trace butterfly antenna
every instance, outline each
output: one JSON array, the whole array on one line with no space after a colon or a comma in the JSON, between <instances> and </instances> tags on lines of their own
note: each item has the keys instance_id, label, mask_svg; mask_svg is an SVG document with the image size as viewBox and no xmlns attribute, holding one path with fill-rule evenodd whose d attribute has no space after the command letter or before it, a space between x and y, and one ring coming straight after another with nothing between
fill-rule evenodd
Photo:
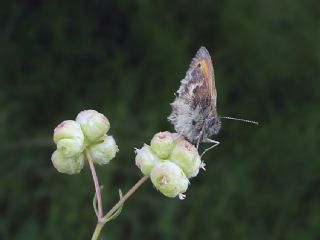
<instances>
[{"instance_id":1,"label":"butterfly antenna","mask_svg":"<svg viewBox=\"0 0 320 240\"><path fill-rule=\"evenodd\" d=\"M228 119L233 120L240 121L253 124L258 125L259 125L259 123L255 121L244 119L237 118L231 117L219 117L222 119Z\"/></svg>"}]
</instances>

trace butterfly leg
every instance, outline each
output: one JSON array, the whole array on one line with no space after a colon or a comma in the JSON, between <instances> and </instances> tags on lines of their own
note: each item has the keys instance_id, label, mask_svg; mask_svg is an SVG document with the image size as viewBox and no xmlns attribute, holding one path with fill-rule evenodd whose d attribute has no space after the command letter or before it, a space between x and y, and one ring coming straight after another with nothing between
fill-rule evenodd
<instances>
[{"instance_id":1,"label":"butterfly leg","mask_svg":"<svg viewBox=\"0 0 320 240\"><path fill-rule=\"evenodd\" d=\"M215 147L219 144L221 143L219 142L208 138L203 141L207 143L212 143L212 146L208 147L210 148L205 149L203 153L201 155L201 159L205 153Z\"/></svg>"},{"instance_id":2,"label":"butterfly leg","mask_svg":"<svg viewBox=\"0 0 320 240\"><path fill-rule=\"evenodd\" d=\"M196 147L198 150L201 139L202 135L201 137L202 133L202 131L199 138L198 138Z\"/></svg>"},{"instance_id":3,"label":"butterfly leg","mask_svg":"<svg viewBox=\"0 0 320 240\"><path fill-rule=\"evenodd\" d=\"M199 134L199 136L197 142L197 148L198 150L201 141L204 135L205 131L205 127L204 124Z\"/></svg>"},{"instance_id":4,"label":"butterfly leg","mask_svg":"<svg viewBox=\"0 0 320 240\"><path fill-rule=\"evenodd\" d=\"M196 146L198 150L201 141L203 137L204 133L204 129L202 129L199 135L197 142L197 146Z\"/></svg>"}]
</instances>

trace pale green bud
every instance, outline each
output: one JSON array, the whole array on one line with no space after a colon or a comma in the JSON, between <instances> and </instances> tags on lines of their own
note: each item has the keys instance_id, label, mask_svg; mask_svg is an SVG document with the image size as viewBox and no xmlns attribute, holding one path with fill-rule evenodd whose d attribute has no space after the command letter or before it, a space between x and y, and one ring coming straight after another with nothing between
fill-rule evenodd
<instances>
[{"instance_id":1,"label":"pale green bud","mask_svg":"<svg viewBox=\"0 0 320 240\"><path fill-rule=\"evenodd\" d=\"M148 145L144 145L141 149L136 149L136 154L135 163L139 168L144 175L148 175L149 176L156 163L160 162L159 161L159 159L157 156Z\"/></svg>"},{"instance_id":2,"label":"pale green bud","mask_svg":"<svg viewBox=\"0 0 320 240\"><path fill-rule=\"evenodd\" d=\"M150 143L152 149L160 158L164 159L168 158L175 144L174 138L172 133L165 131L167 132L160 132L154 135L154 136L151 141L151 145Z\"/></svg>"},{"instance_id":3,"label":"pale green bud","mask_svg":"<svg viewBox=\"0 0 320 240\"><path fill-rule=\"evenodd\" d=\"M81 126L81 128L84 134L89 141L97 141L101 139L108 131L110 128L110 124L107 118L102 114L94 110L84 110L86 111L82 111L77 115L76 120Z\"/></svg>"},{"instance_id":4,"label":"pale green bud","mask_svg":"<svg viewBox=\"0 0 320 240\"><path fill-rule=\"evenodd\" d=\"M192 145L192 144L185 140L182 140L177 143L172 152L170 157L171 161L177 164L183 171L188 178L195 177L198 173L201 166L201 159L197 150L195 146Z\"/></svg>"},{"instance_id":5,"label":"pale green bud","mask_svg":"<svg viewBox=\"0 0 320 240\"><path fill-rule=\"evenodd\" d=\"M56 144L57 144L57 148L60 152L62 154L66 157L72 157L79 154L83 149L84 147L84 136L80 126L76 121L70 120L66 120L59 124L54 130L54 135L53 139Z\"/></svg>"},{"instance_id":6,"label":"pale green bud","mask_svg":"<svg viewBox=\"0 0 320 240\"><path fill-rule=\"evenodd\" d=\"M114 158L116 154L119 150L113 137L105 135L102 139L102 142L89 146L88 150L94 162L100 165L109 164L110 160Z\"/></svg>"},{"instance_id":7,"label":"pale green bud","mask_svg":"<svg viewBox=\"0 0 320 240\"><path fill-rule=\"evenodd\" d=\"M183 172L176 164L169 161L164 161L166 162L160 162L155 166L151 172L151 180L156 189L157 189L163 194L168 197L175 197L179 195L180 200L181 199L185 198L184 197L183 193L187 190L189 182L187 178Z\"/></svg>"},{"instance_id":8,"label":"pale green bud","mask_svg":"<svg viewBox=\"0 0 320 240\"><path fill-rule=\"evenodd\" d=\"M76 174L80 172L84 166L84 156L85 155L81 154L71 157L67 157L64 155L58 150L56 150L52 155L51 159L54 166L59 172L72 175L72 174Z\"/></svg>"}]
</instances>

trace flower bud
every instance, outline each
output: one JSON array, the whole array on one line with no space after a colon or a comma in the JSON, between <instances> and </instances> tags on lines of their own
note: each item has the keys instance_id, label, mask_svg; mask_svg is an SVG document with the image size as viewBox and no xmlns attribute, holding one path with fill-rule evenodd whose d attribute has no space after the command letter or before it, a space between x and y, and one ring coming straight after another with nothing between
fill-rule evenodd
<instances>
[{"instance_id":1,"label":"flower bud","mask_svg":"<svg viewBox=\"0 0 320 240\"><path fill-rule=\"evenodd\" d=\"M154 135L154 136L151 141L151 145L150 143L152 149L160 158L164 159L168 158L173 148L175 143L173 135L169 132L165 131L167 132L160 132Z\"/></svg>"},{"instance_id":2,"label":"flower bud","mask_svg":"<svg viewBox=\"0 0 320 240\"><path fill-rule=\"evenodd\" d=\"M103 142L91 145L88 149L89 152L94 162L100 165L109 164L110 160L114 158L116 154L119 150L113 137L105 135L102 140L103 140Z\"/></svg>"},{"instance_id":3,"label":"flower bud","mask_svg":"<svg viewBox=\"0 0 320 240\"><path fill-rule=\"evenodd\" d=\"M171 161L177 164L183 171L188 178L194 177L198 174L200 166L201 166L201 159L196 148L192 144L185 140L180 140L177 144L173 150L170 157Z\"/></svg>"},{"instance_id":4,"label":"flower bud","mask_svg":"<svg viewBox=\"0 0 320 240\"><path fill-rule=\"evenodd\" d=\"M61 152L60 153L66 157L72 157L79 154L83 149L84 145L84 136L80 126L78 123L72 120L66 120L59 124L54 130L54 138L53 136L54 141L57 145L57 149Z\"/></svg>"},{"instance_id":5,"label":"flower bud","mask_svg":"<svg viewBox=\"0 0 320 240\"><path fill-rule=\"evenodd\" d=\"M82 111L77 115L76 120L81 126L82 131L89 141L95 141L99 140L107 133L110 128L110 124L107 118L102 114L94 110L84 110L86 111Z\"/></svg>"},{"instance_id":6,"label":"flower bud","mask_svg":"<svg viewBox=\"0 0 320 240\"><path fill-rule=\"evenodd\" d=\"M157 189L163 194L168 197L175 197L179 195L179 197L187 190L189 182L187 178L183 172L176 164L169 161L164 161L166 162L160 162L155 166L151 172L151 180L156 189Z\"/></svg>"},{"instance_id":7,"label":"flower bud","mask_svg":"<svg viewBox=\"0 0 320 240\"><path fill-rule=\"evenodd\" d=\"M84 156L85 155L81 154L71 157L67 157L64 155L58 150L56 150L52 155L51 159L54 166L59 172L72 175L72 174L76 174L80 172L84 166Z\"/></svg>"},{"instance_id":8,"label":"flower bud","mask_svg":"<svg viewBox=\"0 0 320 240\"><path fill-rule=\"evenodd\" d=\"M141 149L136 149L136 154L135 163L139 168L144 175L148 175L149 176L152 170L156 164L157 163L159 162L159 158L156 155L148 145L144 145Z\"/></svg>"}]
</instances>

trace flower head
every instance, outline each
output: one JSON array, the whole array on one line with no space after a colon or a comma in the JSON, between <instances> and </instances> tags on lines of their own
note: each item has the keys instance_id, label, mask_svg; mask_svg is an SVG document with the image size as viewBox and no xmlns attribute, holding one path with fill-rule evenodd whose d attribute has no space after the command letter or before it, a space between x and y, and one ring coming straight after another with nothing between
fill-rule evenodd
<instances>
[{"instance_id":1,"label":"flower head","mask_svg":"<svg viewBox=\"0 0 320 240\"><path fill-rule=\"evenodd\" d=\"M76 121L70 120L62 121L55 129L53 139L57 146L57 150L52 154L52 161L55 168L60 172L70 174L79 173L84 164L84 150L91 156L93 162L101 165L109 163L111 159L113 159L119 150L113 137L107 135L110 125L108 119L102 114L94 110L81 111L77 116Z\"/></svg>"},{"instance_id":2,"label":"flower head","mask_svg":"<svg viewBox=\"0 0 320 240\"><path fill-rule=\"evenodd\" d=\"M175 143L173 135L169 132L165 131L167 132L160 132L154 135L154 136L151 141L151 145L150 143L152 149L160 158L164 159L168 158L173 148Z\"/></svg>"},{"instance_id":3,"label":"flower head","mask_svg":"<svg viewBox=\"0 0 320 240\"><path fill-rule=\"evenodd\" d=\"M136 166L138 166L142 173L149 176L151 172L155 165L159 162L159 158L158 157L148 145L144 145L141 149L136 149L136 153L135 162Z\"/></svg>"},{"instance_id":4,"label":"flower head","mask_svg":"<svg viewBox=\"0 0 320 240\"><path fill-rule=\"evenodd\" d=\"M88 147L88 151L92 158L94 162L100 165L109 164L110 160L114 158L116 154L119 150L113 137L105 135L102 139L101 143L92 144L92 145Z\"/></svg>"},{"instance_id":5,"label":"flower head","mask_svg":"<svg viewBox=\"0 0 320 240\"><path fill-rule=\"evenodd\" d=\"M195 146L194 146L189 142L185 140L182 140L177 143L172 152L170 157L171 161L177 164L184 172L188 178L194 177L198 174L201 164L201 159Z\"/></svg>"},{"instance_id":6,"label":"flower head","mask_svg":"<svg viewBox=\"0 0 320 240\"><path fill-rule=\"evenodd\" d=\"M78 155L71 157L67 157L64 155L58 150L56 150L52 155L51 159L54 166L59 172L72 175L72 174L76 174L80 172L84 166L84 156L82 153Z\"/></svg>"},{"instance_id":7,"label":"flower head","mask_svg":"<svg viewBox=\"0 0 320 240\"><path fill-rule=\"evenodd\" d=\"M53 136L54 141L57 145L57 148L63 156L68 157L72 157L78 154L83 150L84 144L84 136L81 129L80 125L76 122L71 120L66 120L59 124L54 130L54 138Z\"/></svg>"},{"instance_id":8,"label":"flower head","mask_svg":"<svg viewBox=\"0 0 320 240\"><path fill-rule=\"evenodd\" d=\"M150 176L153 184L158 190L166 196L171 197L179 196L180 200L184 196L183 194L187 189L189 183L188 178L196 177L201 167L201 159L195 146L194 146L189 142L176 134L168 132L161 132L156 134L155 134L151 141L151 146L145 144L142 149L136 149L136 156L135 160L136 164L144 175Z\"/></svg>"},{"instance_id":9,"label":"flower head","mask_svg":"<svg viewBox=\"0 0 320 240\"><path fill-rule=\"evenodd\" d=\"M151 173L151 180L155 188L157 189L163 194L168 197L174 198L180 194L182 194L187 190L189 182L187 178L181 169L175 164L169 161L165 161L167 162L161 162L156 165L153 169Z\"/></svg>"},{"instance_id":10,"label":"flower head","mask_svg":"<svg viewBox=\"0 0 320 240\"><path fill-rule=\"evenodd\" d=\"M79 123L84 134L89 141L97 141L101 139L108 131L110 128L110 124L107 118L102 114L94 110L86 110L81 112L77 115L76 120Z\"/></svg>"}]
</instances>

